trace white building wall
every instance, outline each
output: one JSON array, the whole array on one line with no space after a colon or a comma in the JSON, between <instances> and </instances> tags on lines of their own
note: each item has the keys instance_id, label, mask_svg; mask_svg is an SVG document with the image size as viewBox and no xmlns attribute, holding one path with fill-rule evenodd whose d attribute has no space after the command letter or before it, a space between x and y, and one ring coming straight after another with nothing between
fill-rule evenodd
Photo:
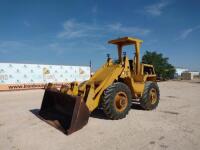
<instances>
[{"instance_id":1,"label":"white building wall","mask_svg":"<svg viewBox=\"0 0 200 150\"><path fill-rule=\"evenodd\" d=\"M84 66L72 66L52 65L31 64L24 64L4 63L0 63L0 85L3 84L25 84L42 83L46 83L53 82L51 83L66 82L71 82L76 81L81 82L89 79L90 77L90 67Z\"/></svg>"},{"instance_id":2,"label":"white building wall","mask_svg":"<svg viewBox=\"0 0 200 150\"><path fill-rule=\"evenodd\" d=\"M179 76L181 76L182 73L188 71L188 69L184 68L176 68L176 74Z\"/></svg>"}]
</instances>

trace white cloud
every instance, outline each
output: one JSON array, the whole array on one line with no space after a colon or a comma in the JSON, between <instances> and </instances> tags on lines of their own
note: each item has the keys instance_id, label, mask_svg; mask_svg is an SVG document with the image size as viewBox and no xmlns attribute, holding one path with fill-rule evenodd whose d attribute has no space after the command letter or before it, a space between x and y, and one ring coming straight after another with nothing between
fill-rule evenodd
<instances>
[{"instance_id":1,"label":"white cloud","mask_svg":"<svg viewBox=\"0 0 200 150\"><path fill-rule=\"evenodd\" d=\"M159 16L163 13L163 9L167 7L169 4L169 2L165 0L163 0L159 2L145 7L144 9L146 13L150 14L152 16Z\"/></svg>"},{"instance_id":2,"label":"white cloud","mask_svg":"<svg viewBox=\"0 0 200 150\"><path fill-rule=\"evenodd\" d=\"M187 38L190 33L193 32L194 29L192 28L190 28L185 30L181 33L180 38L183 39Z\"/></svg>"},{"instance_id":3,"label":"white cloud","mask_svg":"<svg viewBox=\"0 0 200 150\"><path fill-rule=\"evenodd\" d=\"M24 43L16 41L0 41L0 48L14 47L12 48L16 47L20 47L24 46Z\"/></svg>"},{"instance_id":4,"label":"white cloud","mask_svg":"<svg viewBox=\"0 0 200 150\"><path fill-rule=\"evenodd\" d=\"M63 26L64 30L58 34L58 37L62 38L64 37L70 39L70 38L74 38L85 37L89 35L90 33L91 32L95 30L98 30L96 29L98 28L93 25L91 25L83 23L76 22L75 20L68 20L64 22Z\"/></svg>"},{"instance_id":5,"label":"white cloud","mask_svg":"<svg viewBox=\"0 0 200 150\"><path fill-rule=\"evenodd\" d=\"M107 26L109 27L111 31L116 32L122 33L122 34L137 35L146 35L150 33L151 31L148 29L138 27L128 26L124 26L120 23L114 23L116 24L111 24Z\"/></svg>"},{"instance_id":6,"label":"white cloud","mask_svg":"<svg viewBox=\"0 0 200 150\"><path fill-rule=\"evenodd\" d=\"M192 28L190 28L183 30L178 39L185 39L193 32L199 29L200 29L200 25Z\"/></svg>"},{"instance_id":7,"label":"white cloud","mask_svg":"<svg viewBox=\"0 0 200 150\"><path fill-rule=\"evenodd\" d=\"M0 53L5 54L11 52L13 53L13 50L18 50L20 48L24 48L26 46L23 42L17 41L0 41Z\"/></svg>"},{"instance_id":8,"label":"white cloud","mask_svg":"<svg viewBox=\"0 0 200 150\"><path fill-rule=\"evenodd\" d=\"M68 39L86 37L90 37L103 36L108 33L112 34L113 33L117 33L121 35L122 36L124 36L124 34L129 35L143 36L149 34L150 32L150 30L144 28L132 26L125 26L120 23L108 24L100 25L84 23L79 22L70 19L70 20L65 21L63 25L63 31L59 32L57 36L60 38L64 38Z\"/></svg>"},{"instance_id":9,"label":"white cloud","mask_svg":"<svg viewBox=\"0 0 200 150\"><path fill-rule=\"evenodd\" d=\"M29 22L25 21L23 23L26 27L30 27L31 26Z\"/></svg>"},{"instance_id":10,"label":"white cloud","mask_svg":"<svg viewBox=\"0 0 200 150\"><path fill-rule=\"evenodd\" d=\"M98 6L96 5L95 4L92 8L92 13L96 14L98 11Z\"/></svg>"}]
</instances>

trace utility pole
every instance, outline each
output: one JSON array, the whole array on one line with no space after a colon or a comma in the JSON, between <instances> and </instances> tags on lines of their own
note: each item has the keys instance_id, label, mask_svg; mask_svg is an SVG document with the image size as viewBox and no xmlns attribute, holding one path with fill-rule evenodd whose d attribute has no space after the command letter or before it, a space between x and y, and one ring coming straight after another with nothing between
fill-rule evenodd
<instances>
[{"instance_id":1,"label":"utility pole","mask_svg":"<svg viewBox=\"0 0 200 150\"><path fill-rule=\"evenodd\" d=\"M92 74L91 75L92 71L92 63L91 58L89 63L90 69L90 78Z\"/></svg>"}]
</instances>

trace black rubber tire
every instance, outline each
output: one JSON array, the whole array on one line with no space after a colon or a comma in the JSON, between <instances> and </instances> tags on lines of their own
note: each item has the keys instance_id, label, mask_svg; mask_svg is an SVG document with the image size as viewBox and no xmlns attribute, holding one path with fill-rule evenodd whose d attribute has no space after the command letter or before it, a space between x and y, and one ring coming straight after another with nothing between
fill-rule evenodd
<instances>
[{"instance_id":1,"label":"black rubber tire","mask_svg":"<svg viewBox=\"0 0 200 150\"><path fill-rule=\"evenodd\" d=\"M116 120L120 119L125 118L131 108L132 103L131 100L131 92L129 88L126 84L119 82L115 82L117 83L114 83L105 90L102 96L102 100L101 102L103 110L107 117L111 119ZM126 108L124 108L124 110L120 112L116 110L114 102L114 99L116 95L118 92L122 92L126 93L126 94L128 101Z\"/></svg>"},{"instance_id":2,"label":"black rubber tire","mask_svg":"<svg viewBox=\"0 0 200 150\"><path fill-rule=\"evenodd\" d=\"M149 81L148 80L145 84L144 92L141 99L140 98L140 103L141 107L145 110L151 110L155 109L158 105L160 98L160 93L159 88L156 82ZM150 96L150 91L152 88L156 89L157 95L157 99L155 103L153 104L151 103Z\"/></svg>"}]
</instances>

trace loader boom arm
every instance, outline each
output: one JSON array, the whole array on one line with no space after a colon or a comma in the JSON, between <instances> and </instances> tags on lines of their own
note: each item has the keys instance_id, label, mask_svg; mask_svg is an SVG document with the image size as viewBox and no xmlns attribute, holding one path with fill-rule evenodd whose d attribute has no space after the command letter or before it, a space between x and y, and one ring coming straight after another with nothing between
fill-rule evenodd
<instances>
[{"instance_id":1,"label":"loader boom arm","mask_svg":"<svg viewBox=\"0 0 200 150\"><path fill-rule=\"evenodd\" d=\"M116 80L118 79L118 78L121 74L123 70L123 67L121 67L121 64L117 64L111 65L112 64L112 60L109 60L106 64L101 67L85 84L84 86L79 88L81 89L81 88L85 89L84 94L84 96L83 96L87 106L88 106L89 111L91 112L96 108L98 107L101 96L105 89L109 86Z\"/></svg>"}]
</instances>

